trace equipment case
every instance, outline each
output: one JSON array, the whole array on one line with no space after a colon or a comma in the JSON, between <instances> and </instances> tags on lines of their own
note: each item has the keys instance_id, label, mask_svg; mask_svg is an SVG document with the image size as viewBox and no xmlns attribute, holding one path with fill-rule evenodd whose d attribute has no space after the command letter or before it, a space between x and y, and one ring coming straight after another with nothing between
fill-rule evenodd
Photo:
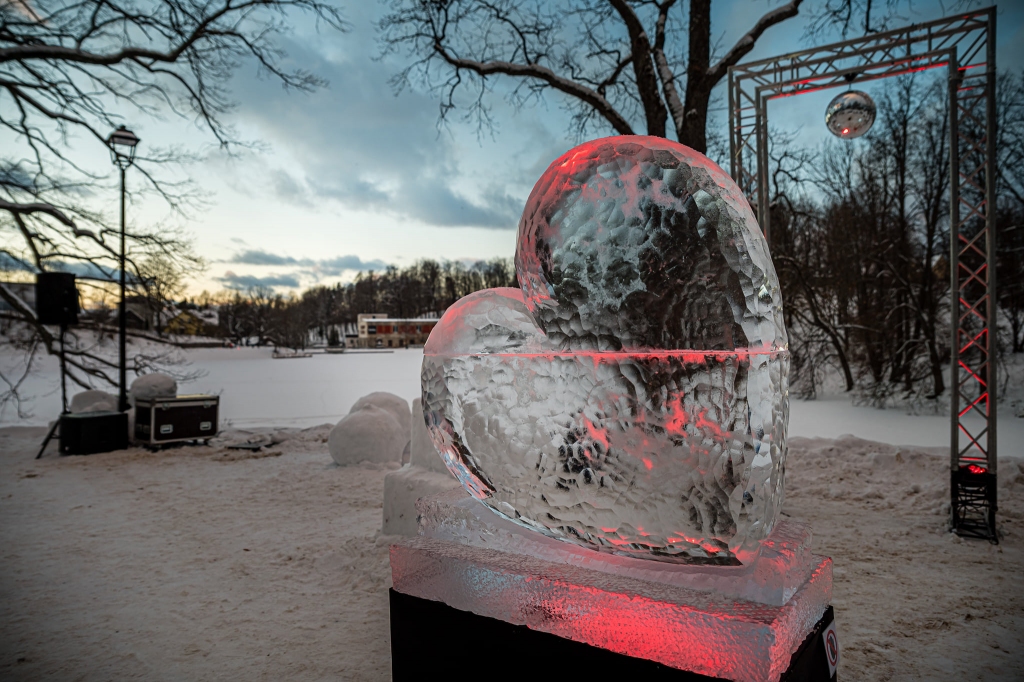
<instances>
[{"instance_id":1,"label":"equipment case","mask_svg":"<svg viewBox=\"0 0 1024 682\"><path fill-rule=\"evenodd\" d=\"M208 440L218 434L219 396L205 395L180 395L173 398L160 398L136 401L135 439L137 443L152 447L174 442L197 440Z\"/></svg>"}]
</instances>

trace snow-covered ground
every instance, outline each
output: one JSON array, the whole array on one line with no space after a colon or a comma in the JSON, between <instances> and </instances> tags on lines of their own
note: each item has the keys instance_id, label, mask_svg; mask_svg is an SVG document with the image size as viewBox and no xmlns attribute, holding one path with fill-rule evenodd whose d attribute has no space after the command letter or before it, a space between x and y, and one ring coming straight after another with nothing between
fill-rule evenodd
<instances>
[{"instance_id":1,"label":"snow-covered ground","mask_svg":"<svg viewBox=\"0 0 1024 682\"><path fill-rule=\"evenodd\" d=\"M327 451L327 427L275 431L273 446L254 453L217 446L174 448L154 453L138 448L90 456L33 458L44 428L8 427L0 432L0 680L388 680L390 675L388 536L380 536L385 465L336 466ZM814 550L834 560L833 596L842 653L838 675L844 682L894 680L1022 680L1024 670L1024 461L1001 461L999 490L1001 545L959 538L947 532L948 472L944 450L897 447L850 437L836 440L793 438L787 467L785 517L813 525Z\"/></svg>"},{"instance_id":2,"label":"snow-covered ground","mask_svg":"<svg viewBox=\"0 0 1024 682\"><path fill-rule=\"evenodd\" d=\"M337 422L361 396L374 391L389 391L409 400L419 396L419 371L423 351L403 348L392 353L369 353L319 354L303 359L272 359L270 348L239 348L235 349L195 349L182 351L188 370L200 370L205 376L179 387L181 393L205 392L221 395L221 426L302 427ZM853 405L849 395L839 393L808 401L794 399L791 404L790 436L836 438L846 434L875 441L931 447L949 445L950 425L948 413L911 415L904 409L881 409ZM30 398L24 406L31 416L20 418L11 408L0 414L0 425L44 425L60 411L58 368L55 358L43 358L22 392ZM999 410L999 452L1006 456L1024 456L1024 419L1016 417L1012 400L1003 400ZM1011 399L1015 396L1016 387L1011 387Z\"/></svg>"}]
</instances>

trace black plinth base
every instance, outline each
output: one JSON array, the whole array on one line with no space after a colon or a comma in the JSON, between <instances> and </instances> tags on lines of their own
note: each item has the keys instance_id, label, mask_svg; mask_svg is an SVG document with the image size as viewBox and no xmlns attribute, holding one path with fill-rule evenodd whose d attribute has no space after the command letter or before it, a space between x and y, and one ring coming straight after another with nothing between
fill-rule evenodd
<instances>
[{"instance_id":1,"label":"black plinth base","mask_svg":"<svg viewBox=\"0 0 1024 682\"><path fill-rule=\"evenodd\" d=\"M996 530L995 517L997 509L997 497L996 476L979 468L972 472L973 466L963 466L951 472L951 520L952 530L961 536L985 539L998 545L998 536Z\"/></svg>"},{"instance_id":2,"label":"black plinth base","mask_svg":"<svg viewBox=\"0 0 1024 682\"><path fill-rule=\"evenodd\" d=\"M721 679L679 670L651 661L632 657L498 620L455 609L445 604L396 592L390 591L393 681L398 682L431 679L458 680L568 680L637 679L646 682L695 682ZM823 632L834 620L834 609L830 606L802 644L782 680L786 682L823 682L836 680L835 674L830 677Z\"/></svg>"},{"instance_id":3,"label":"black plinth base","mask_svg":"<svg viewBox=\"0 0 1024 682\"><path fill-rule=\"evenodd\" d=\"M89 413L64 414L60 416L59 441L59 450L62 455L84 455L126 449L128 445L128 414L120 412L91 412Z\"/></svg>"}]
</instances>

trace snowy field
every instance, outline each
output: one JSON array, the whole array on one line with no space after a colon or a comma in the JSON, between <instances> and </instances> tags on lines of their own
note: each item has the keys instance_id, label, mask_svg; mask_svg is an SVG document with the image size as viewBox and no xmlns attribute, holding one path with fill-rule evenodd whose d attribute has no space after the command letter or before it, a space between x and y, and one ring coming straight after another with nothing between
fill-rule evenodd
<instances>
[{"instance_id":1,"label":"snowy field","mask_svg":"<svg viewBox=\"0 0 1024 682\"><path fill-rule=\"evenodd\" d=\"M236 349L194 349L181 353L188 362L180 369L201 372L206 376L180 386L179 393L209 393L221 395L221 422L223 427L305 427L337 422L361 396L374 391L389 391L409 400L419 396L419 371L423 351L415 349L400 349L390 353L347 353L335 355L319 354L304 359L272 359L270 348L240 348ZM791 401L790 436L834 438L847 434L887 443L935 447L949 445L950 430L948 413L909 415L906 410L853 406L848 395L837 394L810 401ZM52 420L60 408L58 367L55 358L44 358L25 387L27 417L21 418L10 408L0 414L0 425L43 425ZM1016 417L1011 400L1004 400L999 411L999 442L1002 455L1024 456L1024 419ZM13 358L4 358L9 366Z\"/></svg>"}]
</instances>

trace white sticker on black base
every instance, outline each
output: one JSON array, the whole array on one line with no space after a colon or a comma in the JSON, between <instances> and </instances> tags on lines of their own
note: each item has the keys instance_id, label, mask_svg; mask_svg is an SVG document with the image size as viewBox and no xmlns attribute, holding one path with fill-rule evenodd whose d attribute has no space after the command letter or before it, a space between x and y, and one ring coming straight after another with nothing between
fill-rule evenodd
<instances>
[{"instance_id":1,"label":"white sticker on black base","mask_svg":"<svg viewBox=\"0 0 1024 682\"><path fill-rule=\"evenodd\" d=\"M829 679L836 675L836 671L839 659L839 648L835 621L834 619L822 633L826 656L829 668Z\"/></svg>"}]
</instances>

